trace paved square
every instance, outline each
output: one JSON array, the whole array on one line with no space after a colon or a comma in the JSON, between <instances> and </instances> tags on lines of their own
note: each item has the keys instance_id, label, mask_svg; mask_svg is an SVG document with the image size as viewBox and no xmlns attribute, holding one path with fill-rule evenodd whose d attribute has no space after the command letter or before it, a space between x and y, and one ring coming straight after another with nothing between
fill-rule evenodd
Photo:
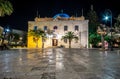
<instances>
[{"instance_id":1,"label":"paved square","mask_svg":"<svg viewBox=\"0 0 120 79\"><path fill-rule=\"evenodd\" d=\"M75 49L53 48L55 49L50 48L48 49L43 49L45 50L37 49L15 49L0 51L0 79L8 78L17 79L120 79L120 50L108 51L103 51L95 49L88 49L90 50L84 49Z\"/></svg>"}]
</instances>

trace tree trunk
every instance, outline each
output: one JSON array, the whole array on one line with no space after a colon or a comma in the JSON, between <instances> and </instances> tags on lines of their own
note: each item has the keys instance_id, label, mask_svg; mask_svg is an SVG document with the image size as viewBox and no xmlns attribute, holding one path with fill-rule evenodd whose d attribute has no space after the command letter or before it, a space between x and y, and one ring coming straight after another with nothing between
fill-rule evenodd
<instances>
[{"instance_id":1,"label":"tree trunk","mask_svg":"<svg viewBox=\"0 0 120 79\"><path fill-rule=\"evenodd\" d=\"M42 36L42 50L44 47L44 40Z\"/></svg>"},{"instance_id":2,"label":"tree trunk","mask_svg":"<svg viewBox=\"0 0 120 79\"><path fill-rule=\"evenodd\" d=\"M101 38L102 44L102 49L104 49L104 36L105 35L101 34Z\"/></svg>"},{"instance_id":3,"label":"tree trunk","mask_svg":"<svg viewBox=\"0 0 120 79\"><path fill-rule=\"evenodd\" d=\"M3 36L1 44L3 46L6 34L6 31L4 35L3 33Z\"/></svg>"},{"instance_id":4,"label":"tree trunk","mask_svg":"<svg viewBox=\"0 0 120 79\"><path fill-rule=\"evenodd\" d=\"M36 48L38 48L38 40L36 43Z\"/></svg>"},{"instance_id":5,"label":"tree trunk","mask_svg":"<svg viewBox=\"0 0 120 79\"><path fill-rule=\"evenodd\" d=\"M36 38L36 48L38 48L38 38Z\"/></svg>"},{"instance_id":6,"label":"tree trunk","mask_svg":"<svg viewBox=\"0 0 120 79\"><path fill-rule=\"evenodd\" d=\"M44 42L42 42L42 50L44 47Z\"/></svg>"},{"instance_id":7,"label":"tree trunk","mask_svg":"<svg viewBox=\"0 0 120 79\"><path fill-rule=\"evenodd\" d=\"M4 42L4 36L2 39L1 45L3 46Z\"/></svg>"},{"instance_id":8,"label":"tree trunk","mask_svg":"<svg viewBox=\"0 0 120 79\"><path fill-rule=\"evenodd\" d=\"M71 40L69 40L69 48L71 48Z\"/></svg>"}]
</instances>

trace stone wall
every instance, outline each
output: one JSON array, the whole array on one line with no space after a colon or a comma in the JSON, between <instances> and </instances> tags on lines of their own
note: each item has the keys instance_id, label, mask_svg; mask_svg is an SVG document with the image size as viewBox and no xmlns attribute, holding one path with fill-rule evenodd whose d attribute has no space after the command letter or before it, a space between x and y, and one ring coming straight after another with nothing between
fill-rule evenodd
<instances>
[{"instance_id":1,"label":"stone wall","mask_svg":"<svg viewBox=\"0 0 120 79\"><path fill-rule=\"evenodd\" d=\"M76 42L77 41L73 40L71 46L73 48L79 48L88 47L88 20L60 20L56 21L37 21L39 22L33 21L28 21L28 30L30 29L34 29L34 26L38 26L36 27L43 29L44 31L44 26L47 26L48 29L52 30L54 35L56 35L56 37L54 38L49 36L45 43L45 47L51 47L52 45L52 39L57 39L58 41L58 45L56 46L64 45L67 49L69 46L68 47L68 42L66 43L62 40L61 39L62 35L63 37L65 33L69 31L73 31L79 38L80 39ZM68 26L68 31L64 31L64 26ZM78 27L79 25L79 29L77 32L75 29L76 24ZM56 27L57 25L57 30L55 30L53 29L55 25Z\"/></svg>"}]
</instances>

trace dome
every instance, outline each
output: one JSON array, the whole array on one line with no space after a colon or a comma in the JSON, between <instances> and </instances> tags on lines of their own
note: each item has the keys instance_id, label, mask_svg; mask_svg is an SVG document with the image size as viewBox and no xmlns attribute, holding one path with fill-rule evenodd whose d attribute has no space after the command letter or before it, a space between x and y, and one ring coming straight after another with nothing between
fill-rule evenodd
<instances>
[{"instance_id":1,"label":"dome","mask_svg":"<svg viewBox=\"0 0 120 79\"><path fill-rule=\"evenodd\" d=\"M63 13L58 13L60 14L56 14L53 18L61 17L62 18L67 18L71 17L67 14Z\"/></svg>"}]
</instances>

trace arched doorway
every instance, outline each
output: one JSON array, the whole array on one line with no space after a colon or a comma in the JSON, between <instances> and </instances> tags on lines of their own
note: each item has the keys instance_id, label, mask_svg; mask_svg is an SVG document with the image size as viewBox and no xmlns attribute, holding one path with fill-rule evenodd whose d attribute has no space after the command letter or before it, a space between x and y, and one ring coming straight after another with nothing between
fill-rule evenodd
<instances>
[{"instance_id":1,"label":"arched doorway","mask_svg":"<svg viewBox=\"0 0 120 79\"><path fill-rule=\"evenodd\" d=\"M58 44L58 39L52 39L52 46L57 46Z\"/></svg>"},{"instance_id":2,"label":"arched doorway","mask_svg":"<svg viewBox=\"0 0 120 79\"><path fill-rule=\"evenodd\" d=\"M57 36L55 33L53 36L52 42L52 46L57 46L58 45L58 41Z\"/></svg>"}]
</instances>

